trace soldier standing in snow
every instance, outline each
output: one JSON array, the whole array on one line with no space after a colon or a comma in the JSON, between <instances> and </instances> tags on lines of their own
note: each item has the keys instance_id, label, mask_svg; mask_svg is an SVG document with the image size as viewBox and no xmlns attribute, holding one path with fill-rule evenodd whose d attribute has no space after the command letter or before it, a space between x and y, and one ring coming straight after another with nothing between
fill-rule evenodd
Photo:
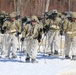
<instances>
[{"instance_id":1,"label":"soldier standing in snow","mask_svg":"<svg viewBox=\"0 0 76 75\"><path fill-rule=\"evenodd\" d=\"M71 56L73 60L76 60L76 12L72 12L70 15L71 17L71 21L69 25L68 23L68 28L66 30L65 43L65 58L70 58Z\"/></svg>"},{"instance_id":2,"label":"soldier standing in snow","mask_svg":"<svg viewBox=\"0 0 76 75\"><path fill-rule=\"evenodd\" d=\"M26 25L25 25L24 29L22 33L22 39L20 40L25 41L26 41L27 45L26 43L26 60L25 58L26 62L29 62L30 60L30 56L31 58L31 62L34 62L32 63L37 62L36 59L37 53L38 47L37 49L38 43L38 39L37 41L38 35L38 33L40 29L39 21L37 17L34 15L31 17L31 23ZM31 51L32 49L32 56L30 55Z\"/></svg>"},{"instance_id":3,"label":"soldier standing in snow","mask_svg":"<svg viewBox=\"0 0 76 75\"><path fill-rule=\"evenodd\" d=\"M58 40L59 36L58 36L59 35L59 31L60 31L60 25L61 25L61 22L62 21L61 18L59 18L57 15L58 13L57 10L52 10L52 16L51 16L51 19L47 19L45 23L45 26L47 28L48 25L50 26L48 28L49 28L49 31L48 31L48 37L47 38L49 38L49 39L47 39L47 40L49 43L48 43L48 47L46 47L51 49L51 53L54 52L54 54L58 54L58 44L57 44L57 40ZM53 48L53 47L55 47ZM54 50L53 50L54 49Z\"/></svg>"},{"instance_id":4,"label":"soldier standing in snow","mask_svg":"<svg viewBox=\"0 0 76 75\"><path fill-rule=\"evenodd\" d=\"M16 58L16 54L17 46L18 45L17 42L17 34L18 36L21 32L21 26L19 22L14 18L16 17L15 13L12 12L10 15L10 21L5 21L3 27L3 29L7 29L8 32L7 33L9 34L7 40L6 38L7 42L7 46L8 44L7 49L7 53L6 57L9 57L10 56L11 48L12 45L12 58Z\"/></svg>"},{"instance_id":5,"label":"soldier standing in snow","mask_svg":"<svg viewBox=\"0 0 76 75\"><path fill-rule=\"evenodd\" d=\"M7 22L9 22L9 15L5 15L7 14L5 12L3 22L1 29L2 27L1 31L2 30L3 39L2 40L2 53L0 54L4 55L2 54L6 54L7 48L7 44L8 32L7 34L8 31L6 27L7 26ZM2 13L2 15L3 15L3 14Z\"/></svg>"}]
</instances>

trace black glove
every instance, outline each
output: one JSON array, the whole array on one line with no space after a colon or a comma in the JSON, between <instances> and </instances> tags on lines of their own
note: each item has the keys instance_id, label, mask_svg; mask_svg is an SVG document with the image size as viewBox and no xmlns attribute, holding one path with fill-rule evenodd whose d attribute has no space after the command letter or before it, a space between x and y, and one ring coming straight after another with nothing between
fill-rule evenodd
<instances>
[{"instance_id":1,"label":"black glove","mask_svg":"<svg viewBox=\"0 0 76 75\"><path fill-rule=\"evenodd\" d=\"M1 30L1 33L4 34L5 33L4 30Z\"/></svg>"},{"instance_id":2,"label":"black glove","mask_svg":"<svg viewBox=\"0 0 76 75\"><path fill-rule=\"evenodd\" d=\"M2 31L3 35L6 31L7 27L5 25L4 28Z\"/></svg>"},{"instance_id":3,"label":"black glove","mask_svg":"<svg viewBox=\"0 0 76 75\"><path fill-rule=\"evenodd\" d=\"M42 32L44 30L40 28L40 32Z\"/></svg>"},{"instance_id":4,"label":"black glove","mask_svg":"<svg viewBox=\"0 0 76 75\"><path fill-rule=\"evenodd\" d=\"M48 25L45 26L45 31L48 32L50 28L50 26Z\"/></svg>"},{"instance_id":5,"label":"black glove","mask_svg":"<svg viewBox=\"0 0 76 75\"><path fill-rule=\"evenodd\" d=\"M18 36L22 33L19 32L17 32L16 36Z\"/></svg>"},{"instance_id":6,"label":"black glove","mask_svg":"<svg viewBox=\"0 0 76 75\"><path fill-rule=\"evenodd\" d=\"M21 41L24 41L24 37L23 38L22 36Z\"/></svg>"},{"instance_id":7,"label":"black glove","mask_svg":"<svg viewBox=\"0 0 76 75\"><path fill-rule=\"evenodd\" d=\"M5 30L8 28L5 26L4 29Z\"/></svg>"},{"instance_id":8,"label":"black glove","mask_svg":"<svg viewBox=\"0 0 76 75\"><path fill-rule=\"evenodd\" d=\"M60 31L60 35L63 35L63 31Z\"/></svg>"}]
</instances>

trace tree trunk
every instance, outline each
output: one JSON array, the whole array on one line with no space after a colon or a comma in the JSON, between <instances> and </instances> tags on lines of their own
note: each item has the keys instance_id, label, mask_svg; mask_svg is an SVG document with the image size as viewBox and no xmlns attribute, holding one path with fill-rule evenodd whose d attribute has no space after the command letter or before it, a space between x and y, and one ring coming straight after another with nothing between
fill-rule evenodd
<instances>
[{"instance_id":1,"label":"tree trunk","mask_svg":"<svg viewBox=\"0 0 76 75\"><path fill-rule=\"evenodd\" d=\"M20 14L21 9L21 5L23 0L17 0L17 13Z\"/></svg>"},{"instance_id":2,"label":"tree trunk","mask_svg":"<svg viewBox=\"0 0 76 75\"><path fill-rule=\"evenodd\" d=\"M14 11L16 11L16 0L14 0Z\"/></svg>"},{"instance_id":3,"label":"tree trunk","mask_svg":"<svg viewBox=\"0 0 76 75\"><path fill-rule=\"evenodd\" d=\"M47 0L45 12L48 12L49 4L50 4L50 0Z\"/></svg>"}]
</instances>

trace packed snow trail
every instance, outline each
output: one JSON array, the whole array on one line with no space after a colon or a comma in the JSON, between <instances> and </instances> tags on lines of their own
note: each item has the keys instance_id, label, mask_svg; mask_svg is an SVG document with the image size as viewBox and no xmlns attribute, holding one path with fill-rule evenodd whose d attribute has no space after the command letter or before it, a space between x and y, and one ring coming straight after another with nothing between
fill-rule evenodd
<instances>
[{"instance_id":1,"label":"packed snow trail","mask_svg":"<svg viewBox=\"0 0 76 75\"><path fill-rule=\"evenodd\" d=\"M0 75L60 75L62 72L69 71L76 68L76 61L67 60L65 59L63 60L57 56L43 56L43 54L39 53L37 57L37 61L40 63L26 63L20 62L19 55L17 59L10 59L10 60L5 58L1 58L0 61ZM22 56L22 59L20 60L25 61L25 56ZM45 62L46 59L46 64Z\"/></svg>"}]
</instances>

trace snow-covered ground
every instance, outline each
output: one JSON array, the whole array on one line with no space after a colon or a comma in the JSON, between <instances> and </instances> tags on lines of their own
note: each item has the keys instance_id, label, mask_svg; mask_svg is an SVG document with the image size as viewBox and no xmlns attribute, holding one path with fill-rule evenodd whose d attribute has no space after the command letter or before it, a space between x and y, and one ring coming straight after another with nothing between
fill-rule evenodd
<instances>
[{"instance_id":1,"label":"snow-covered ground","mask_svg":"<svg viewBox=\"0 0 76 75\"><path fill-rule=\"evenodd\" d=\"M62 73L69 72L72 70L72 71L75 70L76 72L76 61L68 59L69 60L65 59L62 60L62 58L57 56L46 56L48 55L44 56L43 57L43 53L38 53L37 59L38 63L26 63L24 62L25 60L25 55L24 54L21 56L21 58L22 56L21 61L24 61L22 62L20 62L20 57L19 59L20 56L17 54L17 59L10 59L10 60L3 57L4 58L0 58L0 75L61 75ZM76 75L76 73L74 74L72 75ZM60 39L58 42L59 44ZM64 41L64 36L63 39ZM66 75L68 75L67 73Z\"/></svg>"},{"instance_id":2,"label":"snow-covered ground","mask_svg":"<svg viewBox=\"0 0 76 75\"><path fill-rule=\"evenodd\" d=\"M76 69L76 61L70 60L65 60L67 59L62 60L60 57L56 56L43 56L43 54L39 53L37 57L37 61L40 63L28 63L20 62L19 55L17 59L12 59L8 60L10 59L1 58L0 61L0 75L59 75L64 72L66 71L70 71L74 69ZM24 61L25 61L25 56L22 56L21 60Z\"/></svg>"}]
</instances>

